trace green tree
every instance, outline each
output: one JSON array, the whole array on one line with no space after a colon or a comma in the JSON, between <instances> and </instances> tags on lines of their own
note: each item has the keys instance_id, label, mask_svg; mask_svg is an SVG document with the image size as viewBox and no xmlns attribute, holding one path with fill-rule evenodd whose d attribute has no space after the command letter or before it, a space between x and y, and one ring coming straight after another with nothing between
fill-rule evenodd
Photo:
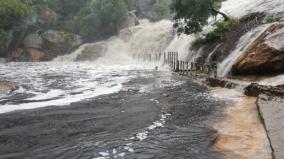
<instances>
[{"instance_id":1,"label":"green tree","mask_svg":"<svg viewBox=\"0 0 284 159\"><path fill-rule=\"evenodd\" d=\"M86 7L82 9L79 17L78 18L78 26L79 32L83 35L90 37L94 37L111 35L117 33L121 27L124 22L126 21L128 12L128 6L125 2L127 1L125 0L91 0L90 4L86 5Z\"/></svg>"},{"instance_id":2,"label":"green tree","mask_svg":"<svg viewBox=\"0 0 284 159\"><path fill-rule=\"evenodd\" d=\"M154 5L154 9L157 14L161 17L165 16L165 15L167 12L168 8L165 4L161 3L157 3Z\"/></svg>"},{"instance_id":3,"label":"green tree","mask_svg":"<svg viewBox=\"0 0 284 159\"><path fill-rule=\"evenodd\" d=\"M0 17L1 21L0 26L0 56L4 56L6 53L11 47L11 44L13 41L16 46L18 42L26 29L27 23L28 18L30 15L34 10L34 8L31 3L33 1L27 0L0 0Z\"/></svg>"},{"instance_id":4,"label":"green tree","mask_svg":"<svg viewBox=\"0 0 284 159\"><path fill-rule=\"evenodd\" d=\"M175 18L174 16L175 22L174 27L176 27L179 34L180 33L190 34L202 31L202 27L207 24L208 18L211 16L215 16L219 14L222 15L225 20L225 21L229 20L228 16L225 14L219 11L221 4L222 0L173 0L171 6L172 11L175 13Z\"/></svg>"}]
</instances>

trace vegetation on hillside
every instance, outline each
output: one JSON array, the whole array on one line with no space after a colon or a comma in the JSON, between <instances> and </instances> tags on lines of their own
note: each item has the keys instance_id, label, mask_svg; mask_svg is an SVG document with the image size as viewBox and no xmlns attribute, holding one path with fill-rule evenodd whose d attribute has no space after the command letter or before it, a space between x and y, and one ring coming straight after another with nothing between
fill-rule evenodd
<instances>
[{"instance_id":1,"label":"vegetation on hillside","mask_svg":"<svg viewBox=\"0 0 284 159\"><path fill-rule=\"evenodd\" d=\"M227 15L219 11L221 4L222 0L173 0L172 3L171 8L174 13L175 13L175 18L174 16L175 22L174 27L176 27L179 34L180 33L190 34L194 33L201 32L204 25L208 24L208 18L211 16L222 15L225 21L228 21L229 19Z\"/></svg>"},{"instance_id":2,"label":"vegetation on hillside","mask_svg":"<svg viewBox=\"0 0 284 159\"><path fill-rule=\"evenodd\" d=\"M0 56L5 56L6 52L15 48L20 44L27 33L32 30L45 30L49 29L75 33L76 34L80 34L86 40L90 41L100 37L108 37L118 32L118 31L126 21L128 12L133 6L133 0L0 0L0 16L1 20L0 27ZM53 10L57 17L49 22L44 21L44 24L36 22L42 12L40 11Z\"/></svg>"}]
</instances>

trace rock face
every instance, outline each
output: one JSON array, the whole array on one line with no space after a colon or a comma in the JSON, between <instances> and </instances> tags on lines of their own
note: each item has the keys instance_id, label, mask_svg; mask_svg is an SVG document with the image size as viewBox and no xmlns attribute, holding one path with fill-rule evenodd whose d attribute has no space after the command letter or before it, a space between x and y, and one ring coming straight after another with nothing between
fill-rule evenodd
<instances>
[{"instance_id":1,"label":"rock face","mask_svg":"<svg viewBox=\"0 0 284 159\"><path fill-rule=\"evenodd\" d=\"M86 46L82 52L77 58L76 61L94 61L103 56L105 53L107 49L106 45L104 44L106 43L100 42L102 43L97 43Z\"/></svg>"},{"instance_id":2,"label":"rock face","mask_svg":"<svg viewBox=\"0 0 284 159\"><path fill-rule=\"evenodd\" d=\"M283 44L284 38L284 23L275 23L268 28L267 31L262 34L244 53L237 61L234 65L232 69L233 74L269 74L284 73L284 42Z\"/></svg>"},{"instance_id":3,"label":"rock face","mask_svg":"<svg viewBox=\"0 0 284 159\"><path fill-rule=\"evenodd\" d=\"M38 62L44 60L45 53L39 50L32 48L27 49L26 51L28 54L30 58L30 60L28 61L34 62Z\"/></svg>"},{"instance_id":4,"label":"rock face","mask_svg":"<svg viewBox=\"0 0 284 159\"><path fill-rule=\"evenodd\" d=\"M81 43L82 45L82 39L79 35L63 32L52 30L48 30L42 34L42 37L49 42L56 45L68 45L72 47L75 47L80 45Z\"/></svg>"},{"instance_id":5,"label":"rock face","mask_svg":"<svg viewBox=\"0 0 284 159\"><path fill-rule=\"evenodd\" d=\"M34 48L41 49L43 44L43 40L41 36L38 34L30 34L26 36L23 42L25 48Z\"/></svg>"},{"instance_id":6,"label":"rock face","mask_svg":"<svg viewBox=\"0 0 284 159\"><path fill-rule=\"evenodd\" d=\"M249 96L257 97L261 94L271 95L276 96L284 96L284 91L283 86L278 86L276 87L272 86L268 86L260 85L256 83L253 83L251 84L245 88L245 94Z\"/></svg>"},{"instance_id":7,"label":"rock face","mask_svg":"<svg viewBox=\"0 0 284 159\"><path fill-rule=\"evenodd\" d=\"M273 149L273 157L276 159L283 159L284 157L284 140L283 136L284 132L284 125L283 127L284 119L284 100L283 98L275 97L270 97L265 95L261 95L258 99L257 103L260 114L266 128L272 149Z\"/></svg>"}]
</instances>

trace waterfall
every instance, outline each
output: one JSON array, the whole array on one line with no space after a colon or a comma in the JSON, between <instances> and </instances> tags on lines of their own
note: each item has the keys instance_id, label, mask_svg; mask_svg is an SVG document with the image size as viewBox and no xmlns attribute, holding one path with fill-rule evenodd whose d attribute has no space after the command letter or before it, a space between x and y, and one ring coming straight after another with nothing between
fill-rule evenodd
<instances>
[{"instance_id":1,"label":"waterfall","mask_svg":"<svg viewBox=\"0 0 284 159\"><path fill-rule=\"evenodd\" d=\"M72 53L68 55L61 56L54 59L56 61L76 61L80 59L80 57L87 56L86 59L94 60L96 64L123 64L133 62L132 56L136 54L156 54L164 52L167 47L174 37L173 32L173 23L168 20L164 20L154 23L152 23L146 20L140 20L140 24L129 28L123 29L118 36L114 36L107 40L99 42L86 44L83 45Z\"/></svg>"},{"instance_id":2,"label":"waterfall","mask_svg":"<svg viewBox=\"0 0 284 159\"><path fill-rule=\"evenodd\" d=\"M267 25L262 25L248 32L240 38L240 39L236 47L229 55L218 67L218 76L223 77L227 76L229 72L230 72L232 67L236 61L248 48L261 34L267 30L267 28L271 26L271 24L265 24Z\"/></svg>"},{"instance_id":3,"label":"waterfall","mask_svg":"<svg viewBox=\"0 0 284 159\"><path fill-rule=\"evenodd\" d=\"M206 60L206 64L211 64L211 62L212 58L215 53L219 48L222 44L223 43L221 43L217 45L211 53L210 52Z\"/></svg>"}]
</instances>

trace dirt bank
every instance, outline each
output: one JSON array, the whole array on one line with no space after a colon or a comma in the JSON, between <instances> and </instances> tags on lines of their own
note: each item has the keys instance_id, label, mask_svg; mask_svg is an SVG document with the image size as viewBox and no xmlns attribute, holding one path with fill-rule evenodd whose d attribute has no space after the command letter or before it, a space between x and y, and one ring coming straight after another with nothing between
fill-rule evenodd
<instances>
[{"instance_id":1,"label":"dirt bank","mask_svg":"<svg viewBox=\"0 0 284 159\"><path fill-rule=\"evenodd\" d=\"M260 120L259 115L256 104L256 98L252 97L247 97L241 93L233 90L229 90L221 88L213 89L213 91L216 95L221 97L231 99L235 101L233 105L226 108L225 112L226 116L225 119L213 125L213 128L218 131L218 136L215 141L213 146L215 150L224 154L226 158L233 159L272 159L271 149L267 135L263 125Z\"/></svg>"}]
</instances>

